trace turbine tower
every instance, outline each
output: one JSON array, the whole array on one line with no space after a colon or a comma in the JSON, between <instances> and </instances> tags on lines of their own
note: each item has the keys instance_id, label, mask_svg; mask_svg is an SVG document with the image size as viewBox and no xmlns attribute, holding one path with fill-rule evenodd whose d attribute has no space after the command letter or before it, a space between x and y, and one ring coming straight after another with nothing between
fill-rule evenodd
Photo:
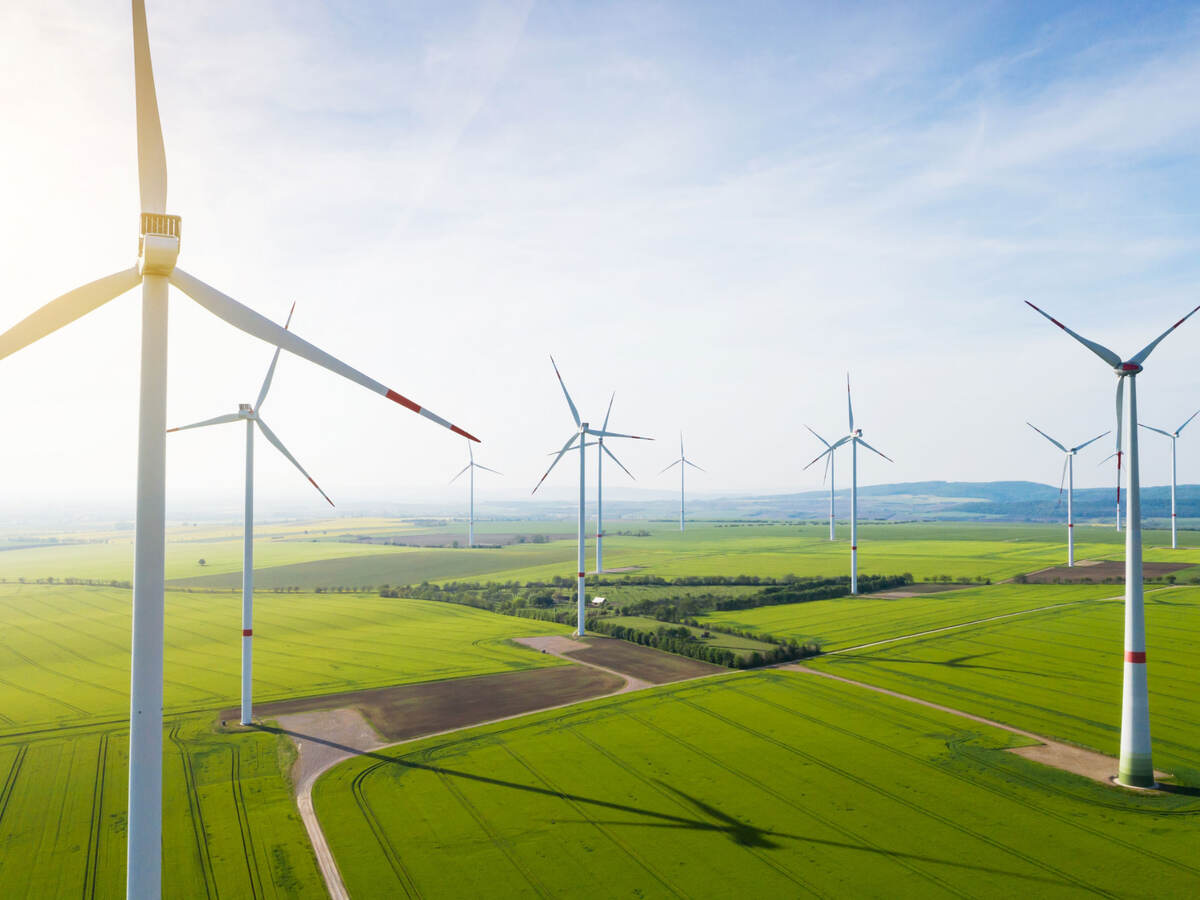
<instances>
[{"instance_id":1,"label":"turbine tower","mask_svg":"<svg viewBox=\"0 0 1200 900\"><path fill-rule=\"evenodd\" d=\"M165 464L168 288L171 284L219 318L245 332L332 371L466 437L470 435L176 267L181 235L181 217L166 213L167 169L151 64L144 0L132 0L132 12L140 210L139 261L131 267L99 279L54 299L0 336L0 360L66 325L139 285L143 287L131 656L131 682L126 897L142 900L161 895L162 764L165 514Z\"/></svg>"},{"instance_id":2,"label":"turbine tower","mask_svg":"<svg viewBox=\"0 0 1200 900\"><path fill-rule=\"evenodd\" d=\"M829 514L829 541L835 541L835 488L834 453L830 452L826 458L826 475L829 479L830 489ZM813 429L809 425L804 426L828 449L832 450L832 445Z\"/></svg>"},{"instance_id":3,"label":"turbine tower","mask_svg":"<svg viewBox=\"0 0 1200 900\"><path fill-rule=\"evenodd\" d=\"M1143 571L1137 414L1136 377L1143 369L1143 363L1162 340L1198 310L1197 306L1127 361L1106 347L1082 337L1026 300L1028 305L1090 350L1113 369L1118 379L1116 393L1116 451L1119 472L1121 468L1124 394L1125 384L1129 382L1129 412L1126 517L1126 580L1123 697L1118 782L1135 787L1152 787L1155 783L1149 722L1144 615Z\"/></svg>"},{"instance_id":4,"label":"turbine tower","mask_svg":"<svg viewBox=\"0 0 1200 900\"><path fill-rule=\"evenodd\" d=\"M833 455L837 448L848 443L851 448L851 565L850 581L851 594L858 594L857 571L857 448L859 444L890 462L894 461L863 440L861 428L855 428L852 406L849 375L847 373L847 388L849 433L836 441L805 467L807 469L824 457Z\"/></svg>"},{"instance_id":5,"label":"turbine tower","mask_svg":"<svg viewBox=\"0 0 1200 900\"><path fill-rule=\"evenodd\" d=\"M577 579L577 636L583 637L585 630L586 601L585 596L585 511L586 507L585 490L585 450L588 445L587 436L600 438L609 437L648 440L652 439L632 435L609 432L604 429L593 429L582 420L551 355L551 361L573 418L576 430L558 452L551 464L531 493L535 493L560 460L578 441L579 459L579 481Z\"/></svg>"},{"instance_id":6,"label":"turbine tower","mask_svg":"<svg viewBox=\"0 0 1200 900\"><path fill-rule=\"evenodd\" d=\"M604 443L604 439L602 435L595 443L600 449L597 455L597 515L596 538L596 574L600 575L604 573L602 542L604 537L602 512L603 496L603 461L606 454L632 479L636 480L632 474L620 461ZM611 395L607 411L601 431L607 431L608 424L615 392Z\"/></svg>"},{"instance_id":7,"label":"turbine tower","mask_svg":"<svg viewBox=\"0 0 1200 900\"><path fill-rule=\"evenodd\" d=\"M331 506L335 505L261 418L261 410L271 385L281 350L277 347L254 405L240 404L237 413L223 415L184 426L168 429L168 433L241 421L246 423L244 523L243 556L242 655L242 688L241 725L250 725L252 720L253 622L253 571L254 430L256 425L262 432L264 437L290 461ZM289 328L295 305L294 303L284 328Z\"/></svg>"},{"instance_id":8,"label":"turbine tower","mask_svg":"<svg viewBox=\"0 0 1200 900\"><path fill-rule=\"evenodd\" d=\"M1177 549L1177 522L1176 499L1176 443L1182 431L1200 412L1199 409L1172 433L1149 425L1140 426L1168 437L1171 442L1171 470L1172 474L1171 491L1171 525L1172 549Z\"/></svg>"},{"instance_id":9,"label":"turbine tower","mask_svg":"<svg viewBox=\"0 0 1200 900\"><path fill-rule=\"evenodd\" d=\"M676 465L680 465L680 531L683 532L685 528L685 481L684 477L687 466L691 466L704 473L705 470L686 458L684 454L682 432L680 434L680 457L662 470L660 471L660 475L668 471Z\"/></svg>"},{"instance_id":10,"label":"turbine tower","mask_svg":"<svg viewBox=\"0 0 1200 900\"><path fill-rule=\"evenodd\" d=\"M503 474L478 463L473 460L473 450L469 441L468 443L469 459L468 465L461 470L450 480L451 485L463 474L469 471L470 494L469 507L469 548L475 547L474 538L474 470L479 469L499 475Z\"/></svg>"},{"instance_id":11,"label":"turbine tower","mask_svg":"<svg viewBox=\"0 0 1200 900\"><path fill-rule=\"evenodd\" d=\"M1068 558L1068 567L1074 567L1073 506L1073 460L1078 451L1111 432L1107 431L1081 444L1069 449L1031 423L1027 422L1030 427L1065 454L1062 478L1060 480L1060 500L1062 493L1064 480L1067 487Z\"/></svg>"}]
</instances>

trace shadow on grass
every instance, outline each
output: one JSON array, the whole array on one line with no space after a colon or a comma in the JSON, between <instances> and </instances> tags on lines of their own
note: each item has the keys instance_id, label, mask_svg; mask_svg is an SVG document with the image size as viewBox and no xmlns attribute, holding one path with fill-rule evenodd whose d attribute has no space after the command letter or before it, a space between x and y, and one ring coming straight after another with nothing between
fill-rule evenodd
<instances>
[{"instance_id":1,"label":"shadow on grass","mask_svg":"<svg viewBox=\"0 0 1200 900\"><path fill-rule=\"evenodd\" d=\"M771 839L786 839L814 845L864 852L888 858L921 862L1049 884L1074 886L1073 882L1062 879L1043 877L918 854L895 851L873 846L789 834L755 827L720 810L709 804L657 779L657 783L708 818L708 821L565 792L417 762L373 751L365 751L315 736L266 725L256 724L249 727L327 746L354 756L374 759L381 763L553 798L613 811L628 813L655 821L602 820L584 819L584 823L594 825L681 829L722 834L740 846L765 849L780 849L782 845Z\"/></svg>"},{"instance_id":2,"label":"shadow on grass","mask_svg":"<svg viewBox=\"0 0 1200 900\"><path fill-rule=\"evenodd\" d=\"M1034 670L977 664L971 661L998 654L1002 651L988 651L990 652L965 655L943 660L926 660L874 654L838 654L838 661L860 662L885 666L892 664L932 666L965 669L974 669L1062 680L1070 680L1067 676L1055 673L1041 672Z\"/></svg>"}]
</instances>

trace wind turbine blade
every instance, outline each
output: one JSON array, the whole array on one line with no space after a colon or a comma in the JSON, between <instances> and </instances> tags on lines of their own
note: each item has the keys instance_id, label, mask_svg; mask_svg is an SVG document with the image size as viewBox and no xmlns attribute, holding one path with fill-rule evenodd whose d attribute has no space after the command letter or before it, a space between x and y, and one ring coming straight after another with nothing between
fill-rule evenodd
<instances>
[{"instance_id":1,"label":"wind turbine blade","mask_svg":"<svg viewBox=\"0 0 1200 900\"><path fill-rule=\"evenodd\" d=\"M1129 361L1140 366L1156 347L1165 337L1182 324L1198 310L1200 310L1200 305L1194 308L1155 339Z\"/></svg>"},{"instance_id":2,"label":"wind turbine blade","mask_svg":"<svg viewBox=\"0 0 1200 900\"><path fill-rule=\"evenodd\" d=\"M530 494L535 493L566 452L571 449L573 443L580 435L576 433L564 444L551 464L537 484Z\"/></svg>"},{"instance_id":3,"label":"wind turbine blade","mask_svg":"<svg viewBox=\"0 0 1200 900\"><path fill-rule=\"evenodd\" d=\"M268 441L272 444L290 461L332 507L334 503L292 455L261 418L256 418L255 421Z\"/></svg>"},{"instance_id":4,"label":"wind turbine blade","mask_svg":"<svg viewBox=\"0 0 1200 900\"><path fill-rule=\"evenodd\" d=\"M167 174L165 154L151 62L144 0L132 0L138 164L141 212L165 214L167 186Z\"/></svg>"},{"instance_id":5,"label":"wind turbine blade","mask_svg":"<svg viewBox=\"0 0 1200 900\"><path fill-rule=\"evenodd\" d=\"M499 475L503 476L503 473L480 464L474 464L476 468L493 473Z\"/></svg>"},{"instance_id":6,"label":"wind turbine blade","mask_svg":"<svg viewBox=\"0 0 1200 900\"><path fill-rule=\"evenodd\" d=\"M1117 455L1116 452L1114 452L1099 462L1098 467L1106 463Z\"/></svg>"},{"instance_id":7,"label":"wind turbine blade","mask_svg":"<svg viewBox=\"0 0 1200 900\"><path fill-rule=\"evenodd\" d=\"M700 471L706 471L694 463L689 460L683 459L684 463Z\"/></svg>"},{"instance_id":8,"label":"wind turbine blade","mask_svg":"<svg viewBox=\"0 0 1200 900\"><path fill-rule=\"evenodd\" d=\"M167 433L175 432L214 425L224 424L238 421L243 418L240 414L235 413L220 416L183 426L167 429Z\"/></svg>"},{"instance_id":9,"label":"wind turbine blade","mask_svg":"<svg viewBox=\"0 0 1200 900\"><path fill-rule=\"evenodd\" d=\"M643 440L654 440L654 438L643 437L634 435L588 429L586 434L599 437L625 438Z\"/></svg>"},{"instance_id":10,"label":"wind turbine blade","mask_svg":"<svg viewBox=\"0 0 1200 900\"><path fill-rule=\"evenodd\" d=\"M1099 344L1085 338L1073 331L1029 301L1025 301L1029 306L1082 344L1111 366L1118 369L1123 362L1117 354Z\"/></svg>"},{"instance_id":11,"label":"wind turbine blade","mask_svg":"<svg viewBox=\"0 0 1200 900\"><path fill-rule=\"evenodd\" d=\"M557 377L569 407L575 423L578 426L582 423L576 407L566 387L552 355L550 357Z\"/></svg>"},{"instance_id":12,"label":"wind turbine blade","mask_svg":"<svg viewBox=\"0 0 1200 900\"><path fill-rule=\"evenodd\" d=\"M636 480L636 478L612 452L607 446L601 444L602 451L606 454L632 479Z\"/></svg>"},{"instance_id":13,"label":"wind turbine blade","mask_svg":"<svg viewBox=\"0 0 1200 900\"><path fill-rule=\"evenodd\" d=\"M476 437L344 363L182 270L176 266L170 277L171 283L213 314L239 329L258 338L308 360L393 401L418 414L472 441L479 441Z\"/></svg>"},{"instance_id":14,"label":"wind turbine blade","mask_svg":"<svg viewBox=\"0 0 1200 900\"><path fill-rule=\"evenodd\" d=\"M448 483L453 484L461 475L465 473L470 469L472 464L469 462L467 466L466 466L453 477Z\"/></svg>"},{"instance_id":15,"label":"wind turbine blade","mask_svg":"<svg viewBox=\"0 0 1200 900\"><path fill-rule=\"evenodd\" d=\"M1194 413L1175 431L1177 437L1187 425L1198 415L1200 415L1200 410L1196 410L1198 411Z\"/></svg>"},{"instance_id":16,"label":"wind turbine blade","mask_svg":"<svg viewBox=\"0 0 1200 900\"><path fill-rule=\"evenodd\" d=\"M1123 416L1123 398L1125 378L1119 377L1117 386L1115 403L1117 419L1115 455L1117 459L1117 482L1116 486L1117 504L1120 504L1120 480L1122 460Z\"/></svg>"},{"instance_id":17,"label":"wind turbine blade","mask_svg":"<svg viewBox=\"0 0 1200 900\"><path fill-rule=\"evenodd\" d=\"M1053 444L1057 448L1064 452L1067 452L1067 448L1044 432L1039 429L1031 423L1027 421L1027 425Z\"/></svg>"},{"instance_id":18,"label":"wind turbine blade","mask_svg":"<svg viewBox=\"0 0 1200 900\"><path fill-rule=\"evenodd\" d=\"M804 427L812 433L824 446L828 447L831 445L825 439L809 426L805 425Z\"/></svg>"},{"instance_id":19,"label":"wind turbine blade","mask_svg":"<svg viewBox=\"0 0 1200 900\"><path fill-rule=\"evenodd\" d=\"M264 402L270 387L282 348L276 347L273 357L256 401L254 407L255 411L259 410ZM294 313L295 305L294 301L286 321L284 328L287 331L290 327L290 322Z\"/></svg>"},{"instance_id":20,"label":"wind turbine blade","mask_svg":"<svg viewBox=\"0 0 1200 900\"><path fill-rule=\"evenodd\" d=\"M681 460L685 456L684 449L682 431L680 433L680 456Z\"/></svg>"},{"instance_id":21,"label":"wind turbine blade","mask_svg":"<svg viewBox=\"0 0 1200 900\"><path fill-rule=\"evenodd\" d=\"M610 400L602 426L601 431L607 431L607 426L611 412L612 405L615 398L615 390L610 397Z\"/></svg>"},{"instance_id":22,"label":"wind turbine blade","mask_svg":"<svg viewBox=\"0 0 1200 900\"><path fill-rule=\"evenodd\" d=\"M1110 433L1110 431L1106 431L1087 441L1071 449L1073 452L1077 452L1082 449Z\"/></svg>"},{"instance_id":23,"label":"wind turbine blade","mask_svg":"<svg viewBox=\"0 0 1200 900\"><path fill-rule=\"evenodd\" d=\"M847 394L848 408L849 430L852 434L854 430L854 423L852 405L851 396L850 377L847 371Z\"/></svg>"},{"instance_id":24,"label":"wind turbine blade","mask_svg":"<svg viewBox=\"0 0 1200 900\"><path fill-rule=\"evenodd\" d=\"M1060 481L1060 489L1055 508L1056 510L1061 503L1062 494L1064 490L1069 460L1069 457L1064 457L1064 459Z\"/></svg>"},{"instance_id":25,"label":"wind turbine blade","mask_svg":"<svg viewBox=\"0 0 1200 900\"><path fill-rule=\"evenodd\" d=\"M809 463L802 468L806 470L822 459L832 454L834 448L832 446L821 452L821 453Z\"/></svg>"},{"instance_id":26,"label":"wind turbine blade","mask_svg":"<svg viewBox=\"0 0 1200 900\"><path fill-rule=\"evenodd\" d=\"M890 457L873 447L864 440L860 438L855 439L863 446L890 462L895 462Z\"/></svg>"},{"instance_id":27,"label":"wind turbine blade","mask_svg":"<svg viewBox=\"0 0 1200 900\"><path fill-rule=\"evenodd\" d=\"M1140 427L1146 428L1148 430L1161 434L1170 438L1176 436L1169 432L1159 428L1142 423L1139 423Z\"/></svg>"},{"instance_id":28,"label":"wind turbine blade","mask_svg":"<svg viewBox=\"0 0 1200 900\"><path fill-rule=\"evenodd\" d=\"M833 458L832 453L826 456L826 462L823 475L822 484L824 485L828 478L830 466Z\"/></svg>"},{"instance_id":29,"label":"wind turbine blade","mask_svg":"<svg viewBox=\"0 0 1200 900\"><path fill-rule=\"evenodd\" d=\"M662 470L661 470L659 474L662 474L678 465L680 465L683 461L682 457L676 460Z\"/></svg>"},{"instance_id":30,"label":"wind turbine blade","mask_svg":"<svg viewBox=\"0 0 1200 900\"><path fill-rule=\"evenodd\" d=\"M22 320L0 336L0 359L9 355L67 325L136 286L142 279L137 265L131 268L105 277L84 285L56 298Z\"/></svg>"}]
</instances>

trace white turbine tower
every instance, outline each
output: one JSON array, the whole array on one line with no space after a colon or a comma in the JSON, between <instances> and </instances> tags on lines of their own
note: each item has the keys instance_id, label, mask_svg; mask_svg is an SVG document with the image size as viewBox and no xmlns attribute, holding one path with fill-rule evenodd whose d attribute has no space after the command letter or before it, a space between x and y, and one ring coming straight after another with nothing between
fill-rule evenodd
<instances>
[{"instance_id":1,"label":"white turbine tower","mask_svg":"<svg viewBox=\"0 0 1200 900\"><path fill-rule=\"evenodd\" d=\"M469 471L470 494L469 509L469 548L475 546L474 539L474 470L479 469L499 475L503 475L501 473L475 462L473 458L473 450L469 441L468 443L469 457L468 465L461 470L450 480L451 485L463 474Z\"/></svg>"},{"instance_id":2,"label":"white turbine tower","mask_svg":"<svg viewBox=\"0 0 1200 900\"><path fill-rule=\"evenodd\" d=\"M132 0L140 209L139 261L134 266L92 282L58 297L0 335L0 360L68 324L140 284L143 290L131 659L131 686L127 839L127 897L142 900L159 896L161 890L163 649L165 525L165 465L168 285L173 285L209 311L238 329L326 368L465 436L470 435L176 267L180 244L180 217L166 214L167 171L149 50L144 0Z\"/></svg>"},{"instance_id":3,"label":"white turbine tower","mask_svg":"<svg viewBox=\"0 0 1200 900\"><path fill-rule=\"evenodd\" d=\"M849 433L836 441L803 468L808 468L824 457L833 455L837 448L849 442L851 449L851 567L850 580L851 594L858 594L857 571L857 448L860 444L888 461L894 461L863 440L861 428L855 429L852 407L849 376L847 373L847 388Z\"/></svg>"},{"instance_id":4,"label":"white turbine tower","mask_svg":"<svg viewBox=\"0 0 1200 900\"><path fill-rule=\"evenodd\" d=\"M830 451L827 457L826 474L829 480L830 488L829 513L829 541L835 541L835 478L834 460L835 454ZM804 426L828 449L832 451L832 445L813 429L809 425Z\"/></svg>"},{"instance_id":5,"label":"white turbine tower","mask_svg":"<svg viewBox=\"0 0 1200 900\"><path fill-rule=\"evenodd\" d=\"M604 429L597 430L589 427L589 423L582 421L551 355L551 360L577 429L557 453L551 464L531 493L535 493L559 461L578 441L579 459L579 483L577 577L577 636L583 636L585 631L586 600L585 595L585 511L586 507L585 490L585 450L588 445L587 436L594 436L598 438L611 437L647 440L653 439L632 435L609 432Z\"/></svg>"},{"instance_id":6,"label":"white turbine tower","mask_svg":"<svg viewBox=\"0 0 1200 900\"><path fill-rule=\"evenodd\" d=\"M1112 368L1118 378L1116 394L1116 451L1119 473L1121 466L1125 382L1129 381L1129 411L1126 519L1126 580L1123 698L1118 782L1132 787L1152 787L1155 783L1149 722L1144 615L1143 568L1137 416L1136 377L1143 369L1143 363L1159 343L1200 308L1196 307L1126 362L1109 349L1077 334L1026 300L1028 305L1086 347Z\"/></svg>"},{"instance_id":7,"label":"white turbine tower","mask_svg":"<svg viewBox=\"0 0 1200 900\"><path fill-rule=\"evenodd\" d=\"M680 465L680 531L683 532L685 528L685 479L684 477L687 466L691 466L699 471L706 471L691 461L687 459L684 453L682 433L680 433L680 457L676 460L660 471L660 475L668 471L676 465Z\"/></svg>"},{"instance_id":8,"label":"white turbine tower","mask_svg":"<svg viewBox=\"0 0 1200 900\"><path fill-rule=\"evenodd\" d=\"M596 573L599 575L604 573L602 544L604 536L602 511L603 501L603 459L606 454L632 479L636 480L632 474L611 451L604 443L604 439L602 435L595 443L600 449L597 455L597 515L596 538ZM615 392L611 396L601 431L607 431L608 424ZM588 446L592 445L590 441Z\"/></svg>"},{"instance_id":9,"label":"white turbine tower","mask_svg":"<svg viewBox=\"0 0 1200 900\"><path fill-rule=\"evenodd\" d=\"M1060 481L1060 501L1063 490L1063 482L1066 482L1067 496L1068 552L1068 567L1074 567L1073 504L1073 460L1078 451L1110 433L1107 431L1081 444L1069 449L1031 423L1027 422L1030 427L1065 454L1062 477Z\"/></svg>"},{"instance_id":10,"label":"white turbine tower","mask_svg":"<svg viewBox=\"0 0 1200 900\"><path fill-rule=\"evenodd\" d=\"M179 427L168 429L168 433L242 421L246 424L243 567L242 622L242 688L241 725L250 725L252 720L253 622L253 571L254 430L256 425L262 432L264 437L290 461L331 506L335 505L261 418L261 410L271 385L280 353L277 347L254 405L239 404L238 412L224 415ZM289 328L295 304L284 327Z\"/></svg>"},{"instance_id":11,"label":"white turbine tower","mask_svg":"<svg viewBox=\"0 0 1200 900\"><path fill-rule=\"evenodd\" d=\"M1168 437L1171 442L1171 470L1172 474L1171 493L1171 521L1172 549L1177 549L1177 540L1176 477L1176 443L1182 431L1200 412L1200 409L1173 432L1146 425L1140 426Z\"/></svg>"}]
</instances>

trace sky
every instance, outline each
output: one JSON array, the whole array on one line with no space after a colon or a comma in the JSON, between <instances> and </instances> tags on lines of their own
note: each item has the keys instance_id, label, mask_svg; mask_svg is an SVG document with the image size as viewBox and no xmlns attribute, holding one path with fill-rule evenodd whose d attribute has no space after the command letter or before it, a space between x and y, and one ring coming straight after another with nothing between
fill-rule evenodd
<instances>
[{"instance_id":1,"label":"sky","mask_svg":"<svg viewBox=\"0 0 1200 900\"><path fill-rule=\"evenodd\" d=\"M278 321L295 301L294 332L484 439L476 459L506 474L479 483L480 496L526 496L574 426L549 362L552 353L584 417L598 423L615 390L611 427L658 439L613 446L643 489L670 490L681 429L699 493L818 490L821 468L801 469L821 449L804 424L831 438L845 432L847 371L864 437L895 460L862 459L860 484L923 480L1057 480L1062 460L1025 420L1072 444L1113 427L1115 378L1106 366L1024 305L1026 299L1127 358L1199 302L1200 7L1170 4L497 3L150 2L147 17L169 169L168 211L183 216L180 267ZM130 14L127 3L49 0L0 6L0 207L0 328L63 292L135 262L138 215ZM133 504L140 303L137 290L0 363L6 426L0 456L9 508ZM449 478L467 462L462 439L308 363L285 355L262 416L335 501L465 499ZM253 401L273 350L219 322L176 291L171 300L168 420L181 425ZM240 503L243 437L235 425L169 436L168 515ZM1138 382L1142 421L1173 428L1200 406L1200 315L1159 347ZM287 462L260 443L256 480L261 501L327 507ZM1079 486L1111 484L1107 437L1076 465ZM1144 435L1143 483L1169 478L1167 440ZM1180 443L1180 481L1200 481L1200 426ZM549 497L571 496L576 468L566 461L546 480Z\"/></svg>"}]
</instances>

